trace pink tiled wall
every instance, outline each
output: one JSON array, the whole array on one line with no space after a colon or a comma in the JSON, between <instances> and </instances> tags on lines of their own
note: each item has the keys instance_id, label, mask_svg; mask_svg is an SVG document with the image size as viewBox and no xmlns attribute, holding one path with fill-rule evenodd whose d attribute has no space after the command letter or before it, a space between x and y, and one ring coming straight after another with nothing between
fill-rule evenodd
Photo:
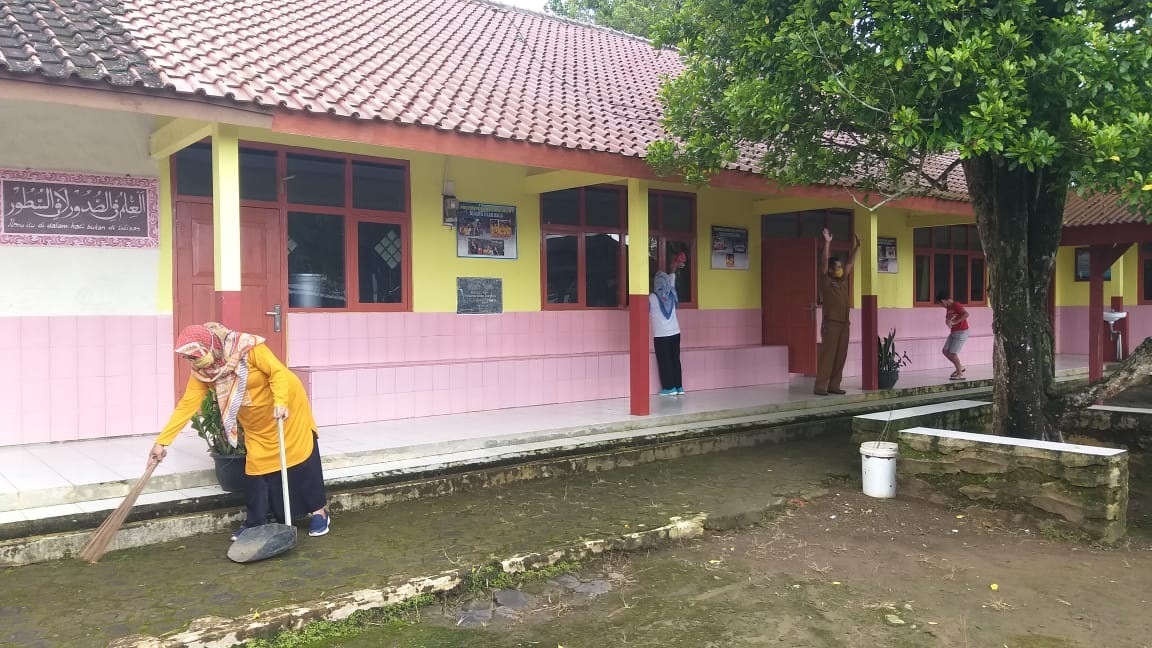
<instances>
[{"instance_id":1,"label":"pink tiled wall","mask_svg":"<svg viewBox=\"0 0 1152 648\"><path fill-rule=\"evenodd\" d=\"M318 424L327 425L621 397L628 395L628 313L623 311L571 311L462 316L451 313L330 314L289 314L287 333L289 363L309 387ZM685 311L680 311L686 388L709 389L787 381L787 350L760 347L759 310ZM658 388L654 359L651 366L653 394Z\"/></svg>"},{"instance_id":2,"label":"pink tiled wall","mask_svg":"<svg viewBox=\"0 0 1152 648\"><path fill-rule=\"evenodd\" d=\"M1056 352L1063 354L1088 355L1089 351L1089 306L1063 306L1056 308ZM1152 335L1152 305L1126 305L1123 310L1128 313L1127 322L1129 338L1127 344L1129 350L1133 349L1146 338ZM1103 323L1104 334L1108 334L1107 324ZM1107 336L1104 344L1109 344Z\"/></svg>"},{"instance_id":3,"label":"pink tiled wall","mask_svg":"<svg viewBox=\"0 0 1152 648\"><path fill-rule=\"evenodd\" d=\"M6 359L8 375L0 392L0 446L139 434L156 433L171 413L173 376L173 335L171 315L148 316L36 317L0 317L0 351Z\"/></svg>"}]
</instances>

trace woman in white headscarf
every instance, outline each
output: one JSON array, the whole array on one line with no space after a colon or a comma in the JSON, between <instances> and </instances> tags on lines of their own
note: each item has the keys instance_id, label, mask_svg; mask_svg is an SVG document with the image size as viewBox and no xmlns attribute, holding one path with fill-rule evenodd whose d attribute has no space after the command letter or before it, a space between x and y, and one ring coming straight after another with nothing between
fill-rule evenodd
<instances>
[{"instance_id":1,"label":"woman in white headscarf","mask_svg":"<svg viewBox=\"0 0 1152 648\"><path fill-rule=\"evenodd\" d=\"M686 264L686 254L680 251L672 260L670 273L657 272L653 279L653 291L649 296L649 309L651 328L654 339L654 347L661 384L660 395L671 396L684 394L680 356L680 331L677 314L678 300L675 285L675 272Z\"/></svg>"}]
</instances>

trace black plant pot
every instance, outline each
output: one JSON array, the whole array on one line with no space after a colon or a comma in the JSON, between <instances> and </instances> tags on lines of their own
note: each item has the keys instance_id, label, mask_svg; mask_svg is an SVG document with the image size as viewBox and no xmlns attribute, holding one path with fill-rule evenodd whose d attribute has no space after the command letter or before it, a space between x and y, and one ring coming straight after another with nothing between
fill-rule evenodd
<instances>
[{"instance_id":1,"label":"black plant pot","mask_svg":"<svg viewBox=\"0 0 1152 648\"><path fill-rule=\"evenodd\" d=\"M898 381L899 375L899 371L892 371L880 370L878 373L878 385L879 389L892 389Z\"/></svg>"},{"instance_id":2,"label":"black plant pot","mask_svg":"<svg viewBox=\"0 0 1152 648\"><path fill-rule=\"evenodd\" d=\"M215 472L221 489L230 493L243 492L245 480L245 455L220 455L212 453L215 466Z\"/></svg>"}]
</instances>

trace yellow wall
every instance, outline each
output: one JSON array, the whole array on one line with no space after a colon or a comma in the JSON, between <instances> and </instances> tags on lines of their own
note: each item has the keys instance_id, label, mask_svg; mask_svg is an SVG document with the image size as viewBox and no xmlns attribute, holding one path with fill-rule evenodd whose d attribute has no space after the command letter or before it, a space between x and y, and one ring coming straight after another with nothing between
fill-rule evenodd
<instances>
[{"instance_id":1,"label":"yellow wall","mask_svg":"<svg viewBox=\"0 0 1152 648\"><path fill-rule=\"evenodd\" d=\"M1075 281L1075 247L1061 246L1058 251L1055 270L1056 276L1056 306L1089 306L1089 281ZM1134 245L1111 269L1112 279L1104 283L1104 301L1106 309L1112 297L1123 295L1125 303L1136 303L1137 279L1136 269L1138 251Z\"/></svg>"},{"instance_id":2,"label":"yellow wall","mask_svg":"<svg viewBox=\"0 0 1152 648\"><path fill-rule=\"evenodd\" d=\"M760 306L761 276L761 219L752 213L751 198L747 194L704 188L697 193L697 240L698 274L697 278L698 304L701 309L756 309ZM711 229L713 225L746 228L749 234L749 270L711 269Z\"/></svg>"}]
</instances>

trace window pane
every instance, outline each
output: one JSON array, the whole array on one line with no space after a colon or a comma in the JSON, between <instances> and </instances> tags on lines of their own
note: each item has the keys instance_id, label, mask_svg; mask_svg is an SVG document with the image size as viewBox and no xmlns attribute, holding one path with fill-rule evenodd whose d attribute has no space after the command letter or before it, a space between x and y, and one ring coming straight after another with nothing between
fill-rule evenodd
<instances>
[{"instance_id":1,"label":"window pane","mask_svg":"<svg viewBox=\"0 0 1152 648\"><path fill-rule=\"evenodd\" d=\"M964 250L968 249L968 226L953 226L950 228L951 232L951 249Z\"/></svg>"},{"instance_id":2,"label":"window pane","mask_svg":"<svg viewBox=\"0 0 1152 648\"><path fill-rule=\"evenodd\" d=\"M951 296L958 301L965 302L969 294L968 288L969 274L968 262L969 258L967 255L955 255L953 258L953 280Z\"/></svg>"},{"instance_id":3,"label":"window pane","mask_svg":"<svg viewBox=\"0 0 1152 648\"><path fill-rule=\"evenodd\" d=\"M578 303L578 237L574 235L546 235L547 302L552 304L571 303Z\"/></svg>"},{"instance_id":4,"label":"window pane","mask_svg":"<svg viewBox=\"0 0 1152 648\"><path fill-rule=\"evenodd\" d=\"M947 249L950 247L949 242L949 227L933 227L932 230L933 243L932 247L939 249Z\"/></svg>"},{"instance_id":5,"label":"window pane","mask_svg":"<svg viewBox=\"0 0 1152 648\"><path fill-rule=\"evenodd\" d=\"M346 293L345 269L344 220L342 216L289 212L288 217L288 262L289 306L295 308L340 308L347 306Z\"/></svg>"},{"instance_id":6,"label":"window pane","mask_svg":"<svg viewBox=\"0 0 1152 648\"><path fill-rule=\"evenodd\" d=\"M685 241L667 241L666 246L666 257L670 262L678 254L682 252L686 257L686 265L675 273L677 294L680 302L693 302L691 277L694 263L690 244Z\"/></svg>"},{"instance_id":7,"label":"window pane","mask_svg":"<svg viewBox=\"0 0 1152 648\"><path fill-rule=\"evenodd\" d=\"M672 195L662 195L662 230L670 232L692 232L692 218L694 203L694 199L688 196Z\"/></svg>"},{"instance_id":8,"label":"window pane","mask_svg":"<svg viewBox=\"0 0 1152 648\"><path fill-rule=\"evenodd\" d=\"M620 305L620 287L622 242L619 234L585 234L586 256L586 269L585 273L586 305L590 307L615 307Z\"/></svg>"},{"instance_id":9,"label":"window pane","mask_svg":"<svg viewBox=\"0 0 1152 648\"><path fill-rule=\"evenodd\" d=\"M593 227L620 227L623 202L623 192L615 189L601 188L584 188L585 196L586 225Z\"/></svg>"},{"instance_id":10,"label":"window pane","mask_svg":"<svg viewBox=\"0 0 1152 648\"><path fill-rule=\"evenodd\" d=\"M943 254L936 254L933 261L934 266L933 287L930 301L934 301L938 292L943 291L951 295L951 255Z\"/></svg>"},{"instance_id":11,"label":"window pane","mask_svg":"<svg viewBox=\"0 0 1152 648\"><path fill-rule=\"evenodd\" d=\"M931 293L931 270L928 255L915 255L915 301L920 302L933 302L933 296Z\"/></svg>"},{"instance_id":12,"label":"window pane","mask_svg":"<svg viewBox=\"0 0 1152 648\"><path fill-rule=\"evenodd\" d=\"M206 144L194 144L176 153L176 189L178 194L189 196L213 196L211 146Z\"/></svg>"},{"instance_id":13,"label":"window pane","mask_svg":"<svg viewBox=\"0 0 1152 648\"><path fill-rule=\"evenodd\" d=\"M570 189L542 194L542 221L547 224L574 225L579 225L579 189Z\"/></svg>"},{"instance_id":14,"label":"window pane","mask_svg":"<svg viewBox=\"0 0 1152 648\"><path fill-rule=\"evenodd\" d=\"M403 167L362 162L352 162L353 182L353 208L362 209L402 212L406 210L406 173Z\"/></svg>"},{"instance_id":15,"label":"window pane","mask_svg":"<svg viewBox=\"0 0 1152 648\"><path fill-rule=\"evenodd\" d=\"M359 301L363 303L399 303L403 301L403 258L403 242L401 226L397 224L368 222L359 222L357 227L358 257Z\"/></svg>"},{"instance_id":16,"label":"window pane","mask_svg":"<svg viewBox=\"0 0 1152 648\"><path fill-rule=\"evenodd\" d=\"M773 214L764 216L762 225L764 237L775 239L788 239L797 238L799 233L796 214Z\"/></svg>"},{"instance_id":17,"label":"window pane","mask_svg":"<svg viewBox=\"0 0 1152 648\"><path fill-rule=\"evenodd\" d=\"M1142 271L1143 275L1143 291L1142 299L1146 301L1152 301L1152 259L1144 259Z\"/></svg>"},{"instance_id":18,"label":"window pane","mask_svg":"<svg viewBox=\"0 0 1152 648\"><path fill-rule=\"evenodd\" d=\"M916 228L914 231L914 248L930 248L932 243L931 228Z\"/></svg>"},{"instance_id":19,"label":"window pane","mask_svg":"<svg viewBox=\"0 0 1152 648\"><path fill-rule=\"evenodd\" d=\"M827 215L824 210L799 212L797 216L799 223L799 234L800 238L815 238L821 236L822 231L827 225L826 219Z\"/></svg>"},{"instance_id":20,"label":"window pane","mask_svg":"<svg viewBox=\"0 0 1152 648\"><path fill-rule=\"evenodd\" d=\"M274 202L278 200L276 167L277 153L273 151L246 149L241 148L239 152L240 172L240 191L242 199Z\"/></svg>"},{"instance_id":21,"label":"window pane","mask_svg":"<svg viewBox=\"0 0 1152 648\"><path fill-rule=\"evenodd\" d=\"M840 241L852 241L852 234L851 213L837 211L833 211L828 213L828 228L834 239Z\"/></svg>"},{"instance_id":22,"label":"window pane","mask_svg":"<svg viewBox=\"0 0 1152 648\"><path fill-rule=\"evenodd\" d=\"M341 207L345 205L345 161L338 159L292 154L287 155L287 187L288 201L291 203Z\"/></svg>"},{"instance_id":23,"label":"window pane","mask_svg":"<svg viewBox=\"0 0 1152 648\"><path fill-rule=\"evenodd\" d=\"M983 258L973 258L971 265L972 270L971 287L970 285L971 302L978 303L985 301L985 262Z\"/></svg>"},{"instance_id":24,"label":"window pane","mask_svg":"<svg viewBox=\"0 0 1152 648\"><path fill-rule=\"evenodd\" d=\"M967 227L968 235L968 249L982 251L982 244L977 226L972 225Z\"/></svg>"},{"instance_id":25,"label":"window pane","mask_svg":"<svg viewBox=\"0 0 1152 648\"><path fill-rule=\"evenodd\" d=\"M1142 254L1148 255L1152 255L1152 243L1145 243L1141 244L1141 248Z\"/></svg>"}]
</instances>

